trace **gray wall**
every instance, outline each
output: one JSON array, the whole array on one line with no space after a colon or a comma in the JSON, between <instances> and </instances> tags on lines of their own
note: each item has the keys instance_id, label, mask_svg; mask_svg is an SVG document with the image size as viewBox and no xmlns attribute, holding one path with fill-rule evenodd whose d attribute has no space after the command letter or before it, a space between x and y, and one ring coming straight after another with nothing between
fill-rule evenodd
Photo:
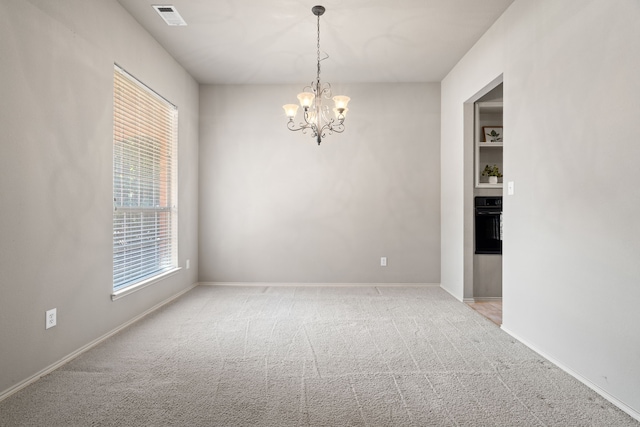
<instances>
[{"instance_id":1,"label":"gray wall","mask_svg":"<svg viewBox=\"0 0 640 427\"><path fill-rule=\"evenodd\" d=\"M344 93L352 97L344 134L328 135L319 148L310 135L288 130L281 105L295 101L304 84L285 86L202 86L200 94L200 280L226 282L292 282L333 283L381 282L440 283L440 254L439 84L374 84L334 87L334 94ZM380 256L388 256L388 268L380 267Z\"/></svg>"},{"instance_id":2,"label":"gray wall","mask_svg":"<svg viewBox=\"0 0 640 427\"><path fill-rule=\"evenodd\" d=\"M0 394L191 285L197 281L197 223L198 85L115 1L17 1L3 0L0 21L0 91L2 98L0 105L0 193L3 197L0 218ZM115 61L179 107L179 255L181 266L189 257L194 267L112 303L112 161L113 65ZM58 312L58 326L44 331L45 310L56 307Z\"/></svg>"},{"instance_id":3,"label":"gray wall","mask_svg":"<svg viewBox=\"0 0 640 427\"><path fill-rule=\"evenodd\" d=\"M640 168L636 165L640 156L640 78L640 3L636 0L546 0L532 1L517 0L442 82L442 169L453 177L442 181L442 286L458 298L463 298L464 203L462 198L464 169L463 104L504 72L504 126L509 139L505 141L505 181L515 182L515 194L504 198L503 302L504 306L504 329L574 374L640 419L640 335L636 332L640 319L637 303L640 298L640 223L637 216L640 209Z\"/></svg>"}]
</instances>

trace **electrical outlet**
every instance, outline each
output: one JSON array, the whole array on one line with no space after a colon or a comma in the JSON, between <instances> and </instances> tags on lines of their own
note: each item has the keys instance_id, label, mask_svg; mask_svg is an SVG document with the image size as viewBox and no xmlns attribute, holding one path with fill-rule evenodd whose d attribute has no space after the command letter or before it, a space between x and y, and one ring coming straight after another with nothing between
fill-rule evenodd
<instances>
[{"instance_id":1,"label":"electrical outlet","mask_svg":"<svg viewBox=\"0 0 640 427\"><path fill-rule=\"evenodd\" d=\"M384 267L388 266L387 265L387 257L381 257L380 260L380 265Z\"/></svg>"},{"instance_id":2,"label":"electrical outlet","mask_svg":"<svg viewBox=\"0 0 640 427\"><path fill-rule=\"evenodd\" d=\"M58 309L54 308L46 311L45 328L46 329L56 326L57 322L57 310Z\"/></svg>"}]
</instances>

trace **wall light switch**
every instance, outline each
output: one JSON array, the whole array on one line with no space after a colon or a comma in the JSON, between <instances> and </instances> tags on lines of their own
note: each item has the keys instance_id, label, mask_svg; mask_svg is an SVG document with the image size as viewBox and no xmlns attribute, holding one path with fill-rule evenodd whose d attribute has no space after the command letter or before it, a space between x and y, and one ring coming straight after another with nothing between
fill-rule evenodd
<instances>
[{"instance_id":1,"label":"wall light switch","mask_svg":"<svg viewBox=\"0 0 640 427\"><path fill-rule=\"evenodd\" d=\"M380 265L384 267L388 266L387 265L387 257L381 257L380 261Z\"/></svg>"},{"instance_id":2,"label":"wall light switch","mask_svg":"<svg viewBox=\"0 0 640 427\"><path fill-rule=\"evenodd\" d=\"M507 186L507 195L514 195L514 181L508 181Z\"/></svg>"},{"instance_id":3,"label":"wall light switch","mask_svg":"<svg viewBox=\"0 0 640 427\"><path fill-rule=\"evenodd\" d=\"M190 261L188 258L186 261L186 269L189 269L190 267Z\"/></svg>"}]
</instances>

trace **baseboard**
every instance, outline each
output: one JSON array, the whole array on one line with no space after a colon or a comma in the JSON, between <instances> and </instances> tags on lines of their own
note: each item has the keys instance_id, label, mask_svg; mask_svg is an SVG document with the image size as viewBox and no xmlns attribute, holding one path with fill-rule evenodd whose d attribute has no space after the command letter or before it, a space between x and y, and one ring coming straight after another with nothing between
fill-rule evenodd
<instances>
[{"instance_id":1,"label":"baseboard","mask_svg":"<svg viewBox=\"0 0 640 427\"><path fill-rule=\"evenodd\" d=\"M40 379L41 378L59 368L112 336L143 318L158 309L167 304L191 290L199 284L195 283L187 288L159 303L132 319L78 349L56 362L28 378L0 393L0 402Z\"/></svg>"},{"instance_id":2,"label":"baseboard","mask_svg":"<svg viewBox=\"0 0 640 427\"><path fill-rule=\"evenodd\" d=\"M356 287L360 286L365 287L423 287L428 286L439 287L440 283L318 283L296 282L199 282L198 285L207 286L236 286L259 287L292 287L307 286L330 287Z\"/></svg>"},{"instance_id":3,"label":"baseboard","mask_svg":"<svg viewBox=\"0 0 640 427\"><path fill-rule=\"evenodd\" d=\"M636 420L640 422L640 412L629 406L594 383L568 367L558 360L542 351L539 350L536 346L521 338L502 325L501 329L514 338L549 361L593 390L614 405L629 415Z\"/></svg>"},{"instance_id":4,"label":"baseboard","mask_svg":"<svg viewBox=\"0 0 640 427\"><path fill-rule=\"evenodd\" d=\"M502 301L502 297L475 297L473 298L474 302L500 302Z\"/></svg>"},{"instance_id":5,"label":"baseboard","mask_svg":"<svg viewBox=\"0 0 640 427\"><path fill-rule=\"evenodd\" d=\"M480 302L500 302L502 301L502 297L473 297L469 298L463 298L462 302L469 304Z\"/></svg>"}]
</instances>

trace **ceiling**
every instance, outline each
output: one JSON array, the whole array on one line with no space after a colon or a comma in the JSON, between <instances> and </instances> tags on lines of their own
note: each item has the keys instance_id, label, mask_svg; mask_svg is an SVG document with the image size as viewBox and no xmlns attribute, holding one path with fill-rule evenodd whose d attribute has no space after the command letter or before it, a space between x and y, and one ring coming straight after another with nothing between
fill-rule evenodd
<instances>
[{"instance_id":1,"label":"ceiling","mask_svg":"<svg viewBox=\"0 0 640 427\"><path fill-rule=\"evenodd\" d=\"M322 80L344 83L382 82L439 82L514 0L175 0L164 3L155 0L117 0L198 82L204 84L269 84L308 83L316 78L317 19L310 9L320 1L327 11L320 19L321 51L329 56L322 64ZM188 26L168 26L151 6L159 4L174 5Z\"/></svg>"}]
</instances>

